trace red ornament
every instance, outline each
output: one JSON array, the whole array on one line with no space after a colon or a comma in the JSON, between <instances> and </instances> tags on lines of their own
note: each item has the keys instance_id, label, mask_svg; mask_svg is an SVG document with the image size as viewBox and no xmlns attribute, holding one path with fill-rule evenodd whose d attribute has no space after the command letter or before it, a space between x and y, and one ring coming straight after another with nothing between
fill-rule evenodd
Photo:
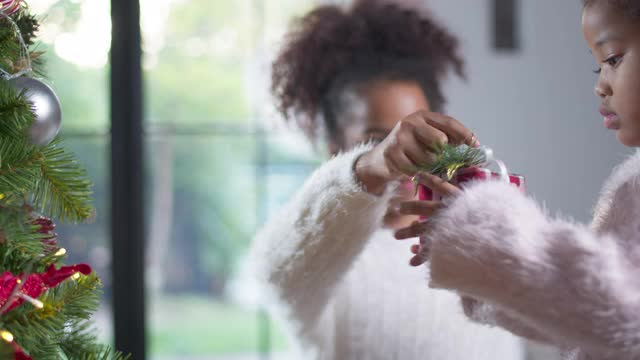
<instances>
[{"instance_id":1,"label":"red ornament","mask_svg":"<svg viewBox=\"0 0 640 360\"><path fill-rule=\"evenodd\" d=\"M477 167L461 168L455 173L451 181L452 184L459 186L463 186L463 184L470 181L489 180L496 180L500 179L500 174L492 171L486 168ZM440 200L439 196L434 196L431 190L420 183L418 186L419 200ZM523 192L525 192L525 179L523 176L514 174L509 174L509 182L520 189Z\"/></svg>"},{"instance_id":2,"label":"red ornament","mask_svg":"<svg viewBox=\"0 0 640 360\"><path fill-rule=\"evenodd\" d=\"M11 15L18 11L20 7L21 0L0 0L0 7L1 5L0 11L4 12L7 15Z\"/></svg>"},{"instance_id":3,"label":"red ornament","mask_svg":"<svg viewBox=\"0 0 640 360\"><path fill-rule=\"evenodd\" d=\"M49 236L43 238L42 242L45 246L45 252L50 253L54 252L58 250L57 245L57 235L54 231L56 226L51 219L42 216L38 216L34 221L33 219L32 224L38 226L37 232L41 234L45 234Z\"/></svg>"},{"instance_id":4,"label":"red ornament","mask_svg":"<svg viewBox=\"0 0 640 360\"><path fill-rule=\"evenodd\" d=\"M19 285L22 276L15 276L9 272L5 272L0 275L0 308L4 308L4 314L20 305L26 300L19 296L25 295L31 298L36 299L47 290L55 287L65 280L78 272L88 276L92 271L90 266L85 264L70 266L65 266L56 270L55 266L51 265L45 273L28 275L15 297L10 299L15 287ZM9 306L5 307L7 302L11 302Z\"/></svg>"},{"instance_id":5,"label":"red ornament","mask_svg":"<svg viewBox=\"0 0 640 360\"><path fill-rule=\"evenodd\" d=\"M40 275L42 281L47 288L51 288L55 287L63 281L75 274L79 272L84 275L89 275L92 271L91 267L86 264L80 264L78 265L68 266L64 266L57 270L56 270L54 265L50 265L46 273Z\"/></svg>"}]
</instances>

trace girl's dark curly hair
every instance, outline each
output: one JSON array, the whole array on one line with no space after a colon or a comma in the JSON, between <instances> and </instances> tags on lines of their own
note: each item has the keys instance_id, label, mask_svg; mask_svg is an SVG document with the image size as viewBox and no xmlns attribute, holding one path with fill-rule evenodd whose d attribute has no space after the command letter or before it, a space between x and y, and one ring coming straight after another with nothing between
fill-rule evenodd
<instances>
[{"instance_id":1,"label":"girl's dark curly hair","mask_svg":"<svg viewBox=\"0 0 640 360\"><path fill-rule=\"evenodd\" d=\"M324 126L330 139L335 139L339 134L337 118L341 111L338 99L348 87L365 85L377 80L407 80L417 82L423 90L433 111L441 111L446 102L439 83L451 68L460 76L464 78L464 63L458 52L458 40L432 18L412 9L404 9L397 5L360 1L348 10L335 6L321 6L296 21L286 40L285 45L273 65L271 90L276 99L277 108L286 119L295 118L300 126L311 136L319 126ZM317 115L321 115L322 123L317 125Z\"/></svg>"},{"instance_id":2,"label":"girl's dark curly hair","mask_svg":"<svg viewBox=\"0 0 640 360\"><path fill-rule=\"evenodd\" d=\"M586 7L599 2L605 1L612 5L617 7L625 12L628 16L635 17L640 17L640 0L582 0L583 6Z\"/></svg>"}]
</instances>

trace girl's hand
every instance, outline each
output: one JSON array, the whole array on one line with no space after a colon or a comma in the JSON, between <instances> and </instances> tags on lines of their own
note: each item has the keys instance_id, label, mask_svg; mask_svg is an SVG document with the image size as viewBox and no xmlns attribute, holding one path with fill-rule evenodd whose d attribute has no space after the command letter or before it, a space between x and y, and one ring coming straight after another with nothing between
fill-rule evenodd
<instances>
[{"instance_id":1,"label":"girl's hand","mask_svg":"<svg viewBox=\"0 0 640 360\"><path fill-rule=\"evenodd\" d=\"M434 216L446 205L441 201L409 201L401 203L399 211L402 215L417 215L429 218ZM418 173L415 177L418 183L426 186L431 189L434 194L438 194L443 198L455 196L459 194L461 190L437 176L424 173ZM418 237L428 231L429 221L417 221L408 227L396 231L395 235L396 239L401 240ZM427 260L428 254L428 244L420 244L412 245L411 252L415 255L410 261L411 266L418 266L422 264Z\"/></svg>"},{"instance_id":2,"label":"girl's hand","mask_svg":"<svg viewBox=\"0 0 640 360\"><path fill-rule=\"evenodd\" d=\"M381 194L388 182L405 177L410 177L416 174L418 168L429 164L435 160L432 151L434 145L446 143L455 144L460 144L464 143L470 146L478 145L473 133L456 120L450 117L440 114L424 111L420 111L409 116L398 122L387 137L370 151L362 155L355 164L355 172L360 182L364 185L368 192L375 194Z\"/></svg>"}]
</instances>

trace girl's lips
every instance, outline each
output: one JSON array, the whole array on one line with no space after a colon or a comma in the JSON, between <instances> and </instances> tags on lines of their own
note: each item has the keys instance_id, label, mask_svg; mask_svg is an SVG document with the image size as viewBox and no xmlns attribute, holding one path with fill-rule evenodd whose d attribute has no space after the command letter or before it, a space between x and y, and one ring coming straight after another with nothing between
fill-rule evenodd
<instances>
[{"instance_id":1,"label":"girl's lips","mask_svg":"<svg viewBox=\"0 0 640 360\"><path fill-rule=\"evenodd\" d=\"M611 116L606 116L604 119L604 125L607 129L614 130L619 130L621 126L619 119L617 115L609 115Z\"/></svg>"},{"instance_id":2,"label":"girl's lips","mask_svg":"<svg viewBox=\"0 0 640 360\"><path fill-rule=\"evenodd\" d=\"M620 129L621 125L619 116L615 113L603 107L600 108L600 113L604 118L604 125L607 129L616 130Z\"/></svg>"}]
</instances>

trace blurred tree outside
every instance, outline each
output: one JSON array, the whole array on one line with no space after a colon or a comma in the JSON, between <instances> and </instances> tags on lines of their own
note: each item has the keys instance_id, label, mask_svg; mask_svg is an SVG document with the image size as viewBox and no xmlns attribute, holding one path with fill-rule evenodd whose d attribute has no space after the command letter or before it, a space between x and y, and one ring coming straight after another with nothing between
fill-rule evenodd
<instances>
[{"instance_id":1,"label":"blurred tree outside","mask_svg":"<svg viewBox=\"0 0 640 360\"><path fill-rule=\"evenodd\" d=\"M259 223L300 185L318 161L301 143L280 134L259 130L269 114L267 65L290 20L310 7L313 3L290 0L271 1L142 0L147 141L148 274L150 331L153 356L248 353L257 351L258 322L255 310L236 305L228 297L228 287ZM110 29L108 0L29 0L43 21L41 49L47 52L50 81L61 99L65 116L63 134L83 165L87 167L94 185L97 214L93 223L71 228L60 227L57 232L77 249L71 262L89 258L105 281L105 300L110 295L109 188L109 119L108 58ZM284 345L281 336L276 334L275 347ZM234 325L236 330L230 329L219 321Z\"/></svg>"}]
</instances>

